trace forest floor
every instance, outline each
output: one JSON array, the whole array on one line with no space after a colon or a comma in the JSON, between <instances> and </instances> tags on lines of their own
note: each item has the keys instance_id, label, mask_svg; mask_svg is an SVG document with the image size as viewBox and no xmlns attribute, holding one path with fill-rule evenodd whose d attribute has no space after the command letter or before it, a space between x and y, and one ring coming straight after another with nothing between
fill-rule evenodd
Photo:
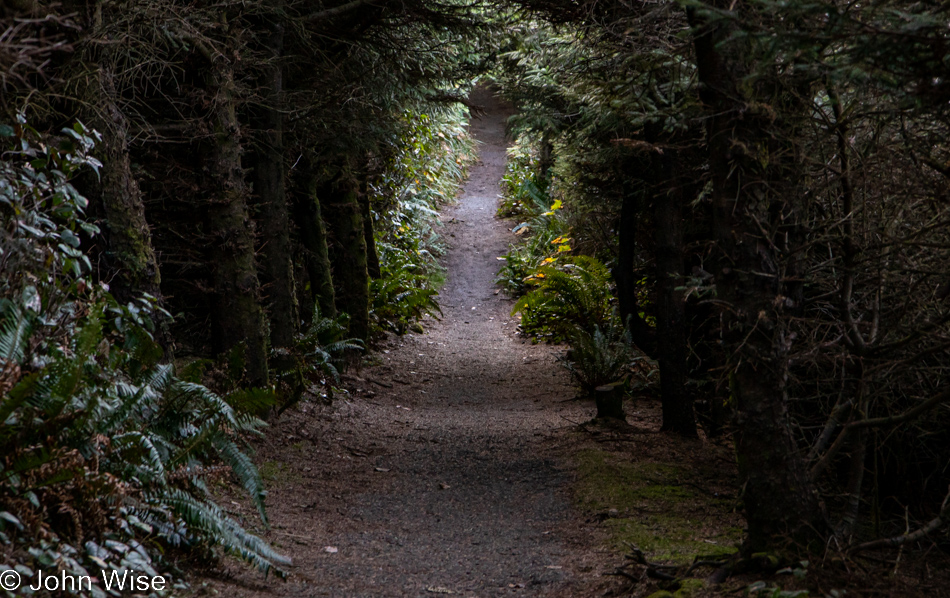
<instances>
[{"instance_id":1,"label":"forest floor","mask_svg":"<svg viewBox=\"0 0 950 598\"><path fill-rule=\"evenodd\" d=\"M494 285L500 257L514 239L507 223L495 217L499 185L506 159L505 121L511 110L481 88L471 99L487 111L471 125L481 151L457 203L444 211L448 279L440 295L443 317L423 321L427 332L389 339L367 365L345 378L347 393L328 405L311 399L273 420L265 438L256 443L257 461L269 489L270 530L261 530L251 507L237 498L223 501L232 513L294 560L286 580L263 576L232 560L209 576L193 579L194 594L236 597L419 597L451 594L467 598L507 596L577 597L651 593L658 587L634 567L626 571L641 582L615 574L631 544L643 548L650 558L671 561L732 552L741 535L732 454L729 446L659 434L658 404L649 394L627 403L628 426L605 427L590 423L594 405L576 399L565 371L555 361L563 347L532 344L518 334L511 301ZM748 579L721 590L731 592L744 589Z\"/></svg>"}]
</instances>

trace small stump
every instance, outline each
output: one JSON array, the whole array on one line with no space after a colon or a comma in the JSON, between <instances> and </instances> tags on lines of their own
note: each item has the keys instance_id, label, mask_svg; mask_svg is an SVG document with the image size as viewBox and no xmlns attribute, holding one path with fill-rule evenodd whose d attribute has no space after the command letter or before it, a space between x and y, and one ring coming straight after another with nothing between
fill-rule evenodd
<instances>
[{"instance_id":1,"label":"small stump","mask_svg":"<svg viewBox=\"0 0 950 598\"><path fill-rule=\"evenodd\" d=\"M594 395L597 411L596 418L606 418L617 419L625 421L625 414L623 408L623 403L624 393L622 384L616 383L596 387Z\"/></svg>"}]
</instances>

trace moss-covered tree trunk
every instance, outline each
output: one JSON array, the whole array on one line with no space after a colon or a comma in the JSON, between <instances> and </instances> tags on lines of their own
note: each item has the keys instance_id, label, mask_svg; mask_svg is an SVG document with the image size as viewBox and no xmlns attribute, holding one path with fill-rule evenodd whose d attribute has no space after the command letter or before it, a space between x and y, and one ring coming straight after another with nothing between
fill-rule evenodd
<instances>
[{"instance_id":1,"label":"moss-covered tree trunk","mask_svg":"<svg viewBox=\"0 0 950 598\"><path fill-rule=\"evenodd\" d=\"M364 238L367 254L367 269L371 278L378 279L382 277L381 266L376 245L372 211L371 210L369 194L365 188L359 195L363 228Z\"/></svg>"},{"instance_id":2,"label":"moss-covered tree trunk","mask_svg":"<svg viewBox=\"0 0 950 598\"><path fill-rule=\"evenodd\" d=\"M234 75L229 56L217 55L209 68L208 82L214 100L211 114L214 137L209 159L210 191L208 215L210 233L213 237L211 254L213 291L212 336L215 351L221 354L243 345L246 377L250 384L259 386L268 383L267 349L264 320L260 300L260 287L255 262L253 226L248 213L249 194L241 164L241 125L236 116Z\"/></svg>"},{"instance_id":3,"label":"moss-covered tree trunk","mask_svg":"<svg viewBox=\"0 0 950 598\"><path fill-rule=\"evenodd\" d=\"M317 195L319 178L304 165L304 180L297 188L293 196L295 220L299 231L300 242L303 247L305 265L310 284L311 302L318 306L320 315L324 317L336 317L335 295L329 255L326 230L321 211L320 199Z\"/></svg>"},{"instance_id":4,"label":"moss-covered tree trunk","mask_svg":"<svg viewBox=\"0 0 950 598\"><path fill-rule=\"evenodd\" d=\"M359 184L348 168L344 167L326 184L322 186L319 195L322 201L323 212L331 239L330 252L337 310L349 315L349 335L365 341L369 336L369 279L363 221L359 198Z\"/></svg>"},{"instance_id":5,"label":"moss-covered tree trunk","mask_svg":"<svg viewBox=\"0 0 950 598\"><path fill-rule=\"evenodd\" d=\"M102 164L98 177L87 177L91 187L89 195L98 200L104 220L103 235L106 244L104 255L111 291L118 301L125 303L144 293L153 296L160 305L162 301L160 268L147 221L142 191L133 173L129 150L129 120L120 105L120 93L116 88L116 51L113 44L105 43L93 47L90 55L90 70L85 79L84 105L87 115L84 120L102 136L95 149L96 155ZM154 313L153 318L156 328L156 336L169 358L173 356L173 341L168 331L168 321L159 313ZM104 21L101 0L91 10L90 37L100 37Z\"/></svg>"},{"instance_id":6,"label":"moss-covered tree trunk","mask_svg":"<svg viewBox=\"0 0 950 598\"><path fill-rule=\"evenodd\" d=\"M111 291L119 301L125 302L144 292L157 298L161 298L159 266L152 243L150 229L146 221L142 193L132 172L128 146L128 119L117 104L113 68L106 58L99 66L96 73L90 76L86 104L92 109L89 125L100 133L101 140L96 147L96 153L102 164L94 193L99 197L105 221L104 234L107 245L106 254L109 268Z\"/></svg>"},{"instance_id":7,"label":"moss-covered tree trunk","mask_svg":"<svg viewBox=\"0 0 950 598\"><path fill-rule=\"evenodd\" d=\"M283 51L284 26L276 16L264 22L263 48L267 56L261 79L261 92L264 98L263 105L256 110L256 147L253 179L257 204L257 218L261 240L260 275L270 328L270 342L273 347L288 347L292 345L297 326L298 314L294 285L288 201L286 195L283 135L283 118L281 110L283 79L280 61ZM274 8L280 9L280 1Z\"/></svg>"}]
</instances>

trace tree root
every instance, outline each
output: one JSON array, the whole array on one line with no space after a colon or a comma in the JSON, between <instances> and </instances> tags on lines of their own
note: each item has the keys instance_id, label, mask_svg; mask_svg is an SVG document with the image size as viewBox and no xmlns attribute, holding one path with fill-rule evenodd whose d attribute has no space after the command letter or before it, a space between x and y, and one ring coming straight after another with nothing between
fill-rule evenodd
<instances>
[{"instance_id":1,"label":"tree root","mask_svg":"<svg viewBox=\"0 0 950 598\"><path fill-rule=\"evenodd\" d=\"M676 582L682 579L690 577L699 568L713 568L715 572L704 580L716 586L725 581L731 574L737 562L735 555L724 559L718 559L714 556L706 555L697 555L690 565L671 565L652 562L647 560L642 550L632 544L626 543L631 552L624 556L630 561L620 566L613 573L638 582L643 580L642 574L639 578L627 570L632 567L642 567L645 574L648 578L669 582Z\"/></svg>"}]
</instances>

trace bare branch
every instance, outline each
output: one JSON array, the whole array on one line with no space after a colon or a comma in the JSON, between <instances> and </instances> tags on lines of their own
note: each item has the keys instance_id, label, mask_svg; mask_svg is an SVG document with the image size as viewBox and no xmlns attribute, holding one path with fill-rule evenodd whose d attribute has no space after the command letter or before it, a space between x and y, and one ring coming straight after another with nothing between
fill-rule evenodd
<instances>
[{"instance_id":1,"label":"bare branch","mask_svg":"<svg viewBox=\"0 0 950 598\"><path fill-rule=\"evenodd\" d=\"M950 488L948 488L948 493L944 499L940 511L936 517L920 528L913 532L903 534L899 536L874 540L857 545L849 550L850 555L854 555L864 551L880 548L900 546L908 542L916 541L921 539L945 525L947 518L950 517Z\"/></svg>"},{"instance_id":2,"label":"bare branch","mask_svg":"<svg viewBox=\"0 0 950 598\"><path fill-rule=\"evenodd\" d=\"M882 427L902 424L917 418L924 413L950 399L950 388L938 393L920 404L898 415L854 421L845 426L827 452L810 470L810 477L814 480L824 472L830 464L832 460L843 447L850 433L861 428Z\"/></svg>"}]
</instances>

